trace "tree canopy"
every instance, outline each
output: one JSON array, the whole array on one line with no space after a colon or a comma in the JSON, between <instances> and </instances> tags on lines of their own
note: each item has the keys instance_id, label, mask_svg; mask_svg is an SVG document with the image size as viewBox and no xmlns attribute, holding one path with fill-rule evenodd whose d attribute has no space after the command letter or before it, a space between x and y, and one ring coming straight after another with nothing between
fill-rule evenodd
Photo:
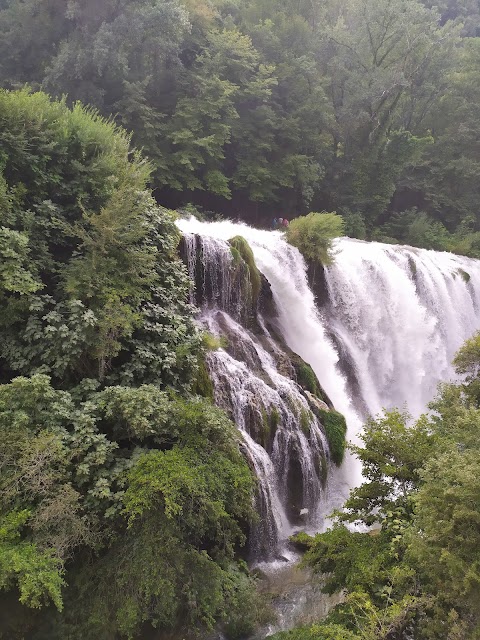
<instances>
[{"instance_id":1,"label":"tree canopy","mask_svg":"<svg viewBox=\"0 0 480 640\"><path fill-rule=\"evenodd\" d=\"M0 5L0 84L9 89L29 84L75 104L76 99L91 105L132 132L134 143L147 154L153 165L152 181L158 203L177 206L190 202L219 212L253 218L258 223L283 213L290 217L310 211L336 211L346 218L346 234L453 251L479 257L480 251L478 206L478 86L480 15L476 2L412 0L356 0L313 2L230 0L160 0L61 2L57 0L4 0Z\"/></svg>"}]
</instances>

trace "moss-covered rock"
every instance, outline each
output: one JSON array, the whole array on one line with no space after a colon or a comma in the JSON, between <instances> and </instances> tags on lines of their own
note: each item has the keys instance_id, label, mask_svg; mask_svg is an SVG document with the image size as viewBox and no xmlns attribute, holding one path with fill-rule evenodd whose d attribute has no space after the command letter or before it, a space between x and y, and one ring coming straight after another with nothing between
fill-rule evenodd
<instances>
[{"instance_id":1,"label":"moss-covered rock","mask_svg":"<svg viewBox=\"0 0 480 640\"><path fill-rule=\"evenodd\" d=\"M312 545L314 541L314 538L305 532L301 531L289 537L290 542L300 551L304 552L308 550Z\"/></svg>"},{"instance_id":2,"label":"moss-covered rock","mask_svg":"<svg viewBox=\"0 0 480 640\"><path fill-rule=\"evenodd\" d=\"M193 387L193 393L214 401L214 388L208 370L204 356L200 356L198 359L198 364L197 375Z\"/></svg>"},{"instance_id":3,"label":"moss-covered rock","mask_svg":"<svg viewBox=\"0 0 480 640\"><path fill-rule=\"evenodd\" d=\"M214 351L221 348L226 349L228 346L228 339L224 336L217 336L207 331L202 332L202 345L205 351Z\"/></svg>"},{"instance_id":4,"label":"moss-covered rock","mask_svg":"<svg viewBox=\"0 0 480 640\"><path fill-rule=\"evenodd\" d=\"M324 410L318 409L318 415L325 429L325 432L329 446L332 461L337 465L340 465L343 461L346 445L346 440L347 426L344 416L340 413L334 410Z\"/></svg>"},{"instance_id":5,"label":"moss-covered rock","mask_svg":"<svg viewBox=\"0 0 480 640\"><path fill-rule=\"evenodd\" d=\"M309 285L315 296L318 306L321 307L329 303L329 298L328 287L325 274L325 268L321 265L310 260L307 260L307 273Z\"/></svg>"},{"instance_id":6,"label":"moss-covered rock","mask_svg":"<svg viewBox=\"0 0 480 640\"><path fill-rule=\"evenodd\" d=\"M255 307L257 304L262 284L262 280L260 272L257 268L252 250L247 241L241 236L236 236L229 241L229 242L234 260L242 259L246 264L248 268L252 290L252 302Z\"/></svg>"},{"instance_id":7,"label":"moss-covered rock","mask_svg":"<svg viewBox=\"0 0 480 640\"><path fill-rule=\"evenodd\" d=\"M311 416L310 412L306 410L302 407L300 413L300 425L303 433L307 436L311 435L310 434Z\"/></svg>"},{"instance_id":8,"label":"moss-covered rock","mask_svg":"<svg viewBox=\"0 0 480 640\"><path fill-rule=\"evenodd\" d=\"M273 297L271 286L269 282L266 277L261 273L261 288L258 303L258 309L262 315L264 319L271 319L277 317L277 309Z\"/></svg>"},{"instance_id":9,"label":"moss-covered rock","mask_svg":"<svg viewBox=\"0 0 480 640\"><path fill-rule=\"evenodd\" d=\"M308 391L304 390L305 397L306 397L311 409L315 415L318 415L318 410L322 410L329 411L331 407L330 407L322 400Z\"/></svg>"},{"instance_id":10,"label":"moss-covered rock","mask_svg":"<svg viewBox=\"0 0 480 640\"><path fill-rule=\"evenodd\" d=\"M291 358L291 362L294 368L297 380L297 382L302 388L318 398L329 406L332 406L331 402L327 395L320 385L315 373L310 365L304 361L301 357L296 354L292 354Z\"/></svg>"},{"instance_id":11,"label":"moss-covered rock","mask_svg":"<svg viewBox=\"0 0 480 640\"><path fill-rule=\"evenodd\" d=\"M269 419L271 427L271 428L275 434L277 428L280 421L280 415L278 410L275 406L270 409Z\"/></svg>"},{"instance_id":12,"label":"moss-covered rock","mask_svg":"<svg viewBox=\"0 0 480 640\"><path fill-rule=\"evenodd\" d=\"M272 407L267 410L263 408L261 409L262 423L262 429L260 434L257 434L256 440L261 444L266 451L270 453L273 447L273 443L280 419L280 415L276 407Z\"/></svg>"}]
</instances>

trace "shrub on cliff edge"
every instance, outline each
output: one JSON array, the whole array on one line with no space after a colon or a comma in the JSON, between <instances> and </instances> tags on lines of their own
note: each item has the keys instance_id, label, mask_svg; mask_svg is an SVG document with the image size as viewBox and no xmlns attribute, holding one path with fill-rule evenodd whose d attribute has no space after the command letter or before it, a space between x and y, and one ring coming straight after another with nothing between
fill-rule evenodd
<instances>
[{"instance_id":1,"label":"shrub on cliff edge","mask_svg":"<svg viewBox=\"0 0 480 640\"><path fill-rule=\"evenodd\" d=\"M292 221L286 230L286 236L289 243L298 248L306 259L327 266L333 262L332 243L333 239L343 235L344 231L344 222L342 217L335 213L319 213L313 212L305 216L298 217Z\"/></svg>"}]
</instances>

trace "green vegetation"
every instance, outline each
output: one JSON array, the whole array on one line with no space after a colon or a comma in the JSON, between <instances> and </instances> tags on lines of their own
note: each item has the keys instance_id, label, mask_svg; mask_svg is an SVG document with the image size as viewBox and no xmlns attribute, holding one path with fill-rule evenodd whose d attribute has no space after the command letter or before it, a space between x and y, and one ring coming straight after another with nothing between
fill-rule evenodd
<instances>
[{"instance_id":1,"label":"green vegetation","mask_svg":"<svg viewBox=\"0 0 480 640\"><path fill-rule=\"evenodd\" d=\"M0 86L11 89L29 85L58 97L66 94L69 105L81 99L132 132L135 145L146 153L153 165L152 182L158 202L170 207L193 206L254 220L270 227L272 217L292 217L312 211L337 211L345 220L347 236L406 243L480 256L479 178L480 66L480 9L474 0L399 0L325 0L321 2L282 0L134 0L127 2L101 0L65 3L61 0L2 0L0 7ZM4 192L0 181L0 203L15 196Z\"/></svg>"},{"instance_id":2,"label":"green vegetation","mask_svg":"<svg viewBox=\"0 0 480 640\"><path fill-rule=\"evenodd\" d=\"M270 421L271 427L274 433L275 433L276 430L280 421L280 415L277 408L276 407L272 407L270 411Z\"/></svg>"},{"instance_id":3,"label":"green vegetation","mask_svg":"<svg viewBox=\"0 0 480 640\"><path fill-rule=\"evenodd\" d=\"M475 1L445 0L275 0L0 0L0 610L0 636L13 640L115 640L142 636L203 637L216 625L230 638L247 637L264 614L253 580L239 556L252 516L253 477L239 450L236 429L211 403L213 388L205 362L206 351L222 345L197 331L188 299L189 279L177 255L179 235L171 208L187 205L247 218L270 228L272 217L288 216L287 238L313 263L330 264L333 239L341 234L480 256L480 9ZM393 410L367 422L361 447L353 448L364 464L365 483L353 491L333 529L312 539L298 538L308 548L304 562L327 577L325 590L346 595L326 621L276 636L284 639L473 640L480 634L480 539L479 516L480 336L465 343L453 362L465 381L442 387L431 414L408 426L408 416ZM233 255L256 304L262 285L248 242L238 236L230 241ZM340 413L321 411L334 463L343 460L346 428ZM318 397L324 397L311 368L301 364L296 369L299 383ZM280 418L275 409L261 416L265 443L272 438ZM344 526L353 521L372 528L367 534ZM299 416L306 432L308 415Z\"/></svg>"},{"instance_id":4,"label":"green vegetation","mask_svg":"<svg viewBox=\"0 0 480 640\"><path fill-rule=\"evenodd\" d=\"M298 384L324 402L328 402L328 399L325 394L319 383L316 375L311 366L298 356L296 354L292 354L291 360L297 377Z\"/></svg>"},{"instance_id":5,"label":"green vegetation","mask_svg":"<svg viewBox=\"0 0 480 640\"><path fill-rule=\"evenodd\" d=\"M70 111L64 101L52 102L42 93L0 91L0 145L2 156L2 178L9 205L1 213L0 251L7 257L1 270L0 321L3 337L0 353L3 363L1 381L8 381L12 374L45 373L64 388L77 384L84 378L127 382L187 385L198 339L186 301L188 279L175 254L179 238L172 212L157 207L145 188L150 168L139 155L130 151L129 136L93 112L78 105Z\"/></svg>"},{"instance_id":6,"label":"green vegetation","mask_svg":"<svg viewBox=\"0 0 480 640\"><path fill-rule=\"evenodd\" d=\"M207 331L203 331L201 336L202 340L202 345L205 351L213 351L218 349L227 347L227 337L223 336L218 337L212 334Z\"/></svg>"},{"instance_id":7,"label":"green vegetation","mask_svg":"<svg viewBox=\"0 0 480 640\"><path fill-rule=\"evenodd\" d=\"M256 265L252 250L247 241L242 236L236 236L229 241L234 258L237 255L244 261L248 268L252 290L252 299L254 306L257 303L261 288L261 275Z\"/></svg>"},{"instance_id":8,"label":"green vegetation","mask_svg":"<svg viewBox=\"0 0 480 640\"><path fill-rule=\"evenodd\" d=\"M333 409L328 411L319 409L317 411L321 422L325 429L325 432L329 446L331 458L336 465L340 465L343 461L346 445L346 439L347 427L345 419L343 415Z\"/></svg>"},{"instance_id":9,"label":"green vegetation","mask_svg":"<svg viewBox=\"0 0 480 640\"><path fill-rule=\"evenodd\" d=\"M288 539L299 549L302 551L305 551L309 549L313 542L313 537L305 532L301 531L293 535Z\"/></svg>"},{"instance_id":10,"label":"green vegetation","mask_svg":"<svg viewBox=\"0 0 480 640\"><path fill-rule=\"evenodd\" d=\"M271 407L268 411L261 407L261 428L260 439L259 441L266 451L270 451L277 429L280 419L280 415L276 407Z\"/></svg>"},{"instance_id":11,"label":"green vegetation","mask_svg":"<svg viewBox=\"0 0 480 640\"><path fill-rule=\"evenodd\" d=\"M310 412L306 410L302 407L300 410L300 425L303 432L306 436L310 436L310 431L311 417Z\"/></svg>"},{"instance_id":12,"label":"green vegetation","mask_svg":"<svg viewBox=\"0 0 480 640\"><path fill-rule=\"evenodd\" d=\"M214 389L212 381L210 377L204 355L199 355L198 359L197 372L196 378L193 385L193 393L197 394L205 398L207 398L213 401L214 397Z\"/></svg>"},{"instance_id":13,"label":"green vegetation","mask_svg":"<svg viewBox=\"0 0 480 640\"><path fill-rule=\"evenodd\" d=\"M332 242L334 238L343 235L344 225L343 219L335 213L309 213L308 215L297 218L290 223L286 230L286 234L288 242L297 247L306 259L312 262L327 266L333 262L333 255Z\"/></svg>"},{"instance_id":14,"label":"green vegetation","mask_svg":"<svg viewBox=\"0 0 480 640\"><path fill-rule=\"evenodd\" d=\"M276 634L271 637L277 640L359 640L365 638L365 636L359 636L342 626L334 624L314 624L313 626L294 629Z\"/></svg>"},{"instance_id":15,"label":"green vegetation","mask_svg":"<svg viewBox=\"0 0 480 640\"><path fill-rule=\"evenodd\" d=\"M0 323L2 334L0 365L0 609L9 612L0 624L1 637L43 639L134 638L154 627L163 632L190 633L223 624L232 637L251 630L262 609L249 573L237 556L252 516L253 477L239 450L236 430L225 414L191 392L213 395L203 356L213 341L197 332L188 300L189 278L177 255L179 236L171 211L158 207L145 188L150 168L131 147L128 135L90 109L50 100L44 93L0 91Z\"/></svg>"},{"instance_id":16,"label":"green vegetation","mask_svg":"<svg viewBox=\"0 0 480 640\"><path fill-rule=\"evenodd\" d=\"M313 394L317 395L319 385L315 374L311 366L304 362L297 368L298 381L300 385L305 387L309 391Z\"/></svg>"},{"instance_id":17,"label":"green vegetation","mask_svg":"<svg viewBox=\"0 0 480 640\"><path fill-rule=\"evenodd\" d=\"M363 447L352 447L363 463L364 484L352 491L343 511L337 514L333 529L313 537L300 535L297 543L307 550L303 561L323 576L325 593L344 592L345 598L322 622L273 636L279 640L305 640L325 638L356 638L363 640L394 640L407 637L417 640L435 640L439 638L470 640L477 638L480 625L479 599L480 531L478 525L480 497L480 483L478 472L480 453L478 434L480 423L479 379L480 365L480 333L465 343L455 358L456 371L467 376L462 384L441 386L438 396L431 406L432 413L409 425L409 415L396 411L386 412L368 422L362 435ZM367 532L349 529L344 523L356 523L370 528Z\"/></svg>"},{"instance_id":18,"label":"green vegetation","mask_svg":"<svg viewBox=\"0 0 480 640\"><path fill-rule=\"evenodd\" d=\"M456 355L453 362L457 372L465 376L465 381L464 390L475 403L480 403L480 334L476 333L473 337L466 341Z\"/></svg>"}]
</instances>

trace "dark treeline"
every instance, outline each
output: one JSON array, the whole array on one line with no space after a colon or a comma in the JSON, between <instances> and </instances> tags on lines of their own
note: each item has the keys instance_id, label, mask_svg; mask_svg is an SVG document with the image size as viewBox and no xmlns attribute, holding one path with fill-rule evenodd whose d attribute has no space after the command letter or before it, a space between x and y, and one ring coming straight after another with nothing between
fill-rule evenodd
<instances>
[{"instance_id":1,"label":"dark treeline","mask_svg":"<svg viewBox=\"0 0 480 640\"><path fill-rule=\"evenodd\" d=\"M0 84L9 89L26 84L93 105L132 132L134 144L144 150L154 165L153 185L158 202L175 208L190 202L204 208L265 223L275 214L291 217L312 210L336 211L345 216L347 235L402 242L480 256L480 219L477 206L480 181L480 11L477 0L423 0L70 0L0 0Z\"/></svg>"}]
</instances>

